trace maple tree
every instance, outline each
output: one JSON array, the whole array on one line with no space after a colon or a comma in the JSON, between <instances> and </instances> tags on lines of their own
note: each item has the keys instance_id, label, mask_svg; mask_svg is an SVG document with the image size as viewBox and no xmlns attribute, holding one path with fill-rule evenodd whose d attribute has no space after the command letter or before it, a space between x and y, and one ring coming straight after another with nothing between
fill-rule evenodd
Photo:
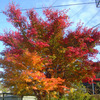
<instances>
[{"instance_id":1,"label":"maple tree","mask_svg":"<svg viewBox=\"0 0 100 100\"><path fill-rule=\"evenodd\" d=\"M100 78L96 76L100 73L100 61L97 62L93 62L92 66L91 64L91 69L93 66L93 71L95 74L91 77L87 77L81 81L85 82L83 83L87 83L88 82L90 84L94 83L95 84L97 83L92 81L100 81Z\"/></svg>"},{"instance_id":2,"label":"maple tree","mask_svg":"<svg viewBox=\"0 0 100 100\"><path fill-rule=\"evenodd\" d=\"M3 42L6 47L1 53L2 57L1 56L0 61L1 67L5 69L2 73L2 81L5 87L11 87L11 89L15 94L24 95L34 95L40 100L48 95L56 97L58 94L62 95L60 94L68 93L68 89L70 88L73 83L79 82L83 79L87 77L91 77L94 75L95 65L94 67L92 66L93 62L87 58L91 57L95 57L95 55L99 52L93 48L97 45L96 44L100 43L99 38L100 40L100 31L97 29L90 28L84 27L80 24L79 23L74 31L73 31L68 28L71 24L71 23L67 14L67 11L61 11L50 9L45 9L44 8L43 13L46 17L44 21L33 9L26 12L27 16L27 17L23 16L23 15L20 9L17 5L13 4L9 4L9 8L3 13L9 18L7 19L16 29L16 31L9 31L9 33L5 32L4 34L0 36L0 40L3 41Z\"/></svg>"}]
</instances>

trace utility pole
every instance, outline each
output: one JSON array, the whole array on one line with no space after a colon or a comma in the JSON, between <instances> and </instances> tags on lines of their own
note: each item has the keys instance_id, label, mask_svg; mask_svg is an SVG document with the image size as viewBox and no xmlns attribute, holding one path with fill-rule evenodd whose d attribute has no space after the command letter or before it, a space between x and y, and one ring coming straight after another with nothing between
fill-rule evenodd
<instances>
[{"instance_id":1,"label":"utility pole","mask_svg":"<svg viewBox=\"0 0 100 100\"><path fill-rule=\"evenodd\" d=\"M92 84L93 96L94 94L94 87L93 78L92 80Z\"/></svg>"},{"instance_id":2,"label":"utility pole","mask_svg":"<svg viewBox=\"0 0 100 100\"><path fill-rule=\"evenodd\" d=\"M98 9L100 6L100 0L95 0L96 6Z\"/></svg>"}]
</instances>

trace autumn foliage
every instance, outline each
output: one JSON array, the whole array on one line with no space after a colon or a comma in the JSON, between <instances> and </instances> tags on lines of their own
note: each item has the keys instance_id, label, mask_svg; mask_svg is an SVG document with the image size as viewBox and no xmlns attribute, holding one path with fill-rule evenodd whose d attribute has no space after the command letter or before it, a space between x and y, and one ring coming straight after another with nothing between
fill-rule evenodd
<instances>
[{"instance_id":1,"label":"autumn foliage","mask_svg":"<svg viewBox=\"0 0 100 100\"><path fill-rule=\"evenodd\" d=\"M70 27L71 23L67 14L66 15L67 11L61 11L50 9L44 9L43 12L44 16L45 14L45 19L42 19L33 9L26 12L27 17L23 16L23 15L19 7L13 4L9 4L9 8L3 13L9 18L7 19L16 29L16 31L12 31L6 32L2 35L0 36L0 40L3 41L4 45L6 46L5 50L0 53L4 56L0 59L1 67L5 69L4 70L2 74L3 79L2 80L5 86L10 88L15 94L24 95L36 95L38 99L43 100L40 98L42 98L49 94L52 96L56 97L57 94L61 94L68 93L68 89L70 88L73 83L79 82L86 77L90 77L95 74L94 73L95 65L93 68L93 61L92 61L87 58L91 57L95 57L95 55L99 52L94 48L99 42L100 44L99 38L100 40L100 32L96 29L84 27L83 27L79 23L74 31L70 30L69 25Z\"/></svg>"}]
</instances>

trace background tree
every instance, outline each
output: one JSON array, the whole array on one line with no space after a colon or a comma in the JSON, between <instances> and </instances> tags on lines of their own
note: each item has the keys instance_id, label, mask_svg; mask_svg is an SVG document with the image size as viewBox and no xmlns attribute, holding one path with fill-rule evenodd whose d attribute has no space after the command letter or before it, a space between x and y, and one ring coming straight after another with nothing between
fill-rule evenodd
<instances>
[{"instance_id":1,"label":"background tree","mask_svg":"<svg viewBox=\"0 0 100 100\"><path fill-rule=\"evenodd\" d=\"M77 25L76 30L73 31L68 28L71 24L71 22L69 22L69 18L67 14L66 15L67 11L60 11L51 9L47 9L43 10L43 13L46 17L44 21L33 9L28 11L27 11L26 15L27 13L28 18L22 15L20 8L12 3L13 4L9 4L8 10L3 13L6 14L8 18L7 20L13 24L13 25L16 29L16 31L12 31L6 32L2 35L0 36L0 40L3 41L5 46L6 46L5 50L1 53L3 56L0 60L1 67L4 68L4 72L2 74L2 80L3 84L7 87L11 87L11 90L16 94L23 95L27 94L28 95L36 95L39 100L41 100L47 96L52 96L56 97L59 93L59 95L65 94L72 85L74 83L80 82L83 78L88 77L92 77L93 74L94 76L94 70L95 68L90 66L94 63L90 60L87 58L96 56L93 56L99 52L94 48L99 41L100 37L100 32L96 29L84 27L80 24Z\"/></svg>"}]
</instances>

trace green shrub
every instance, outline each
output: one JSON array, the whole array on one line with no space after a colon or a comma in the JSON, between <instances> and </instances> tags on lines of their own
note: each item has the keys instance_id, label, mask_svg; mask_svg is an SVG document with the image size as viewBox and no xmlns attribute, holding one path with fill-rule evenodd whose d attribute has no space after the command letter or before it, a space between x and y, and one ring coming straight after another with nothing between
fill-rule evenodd
<instances>
[{"instance_id":1,"label":"green shrub","mask_svg":"<svg viewBox=\"0 0 100 100\"><path fill-rule=\"evenodd\" d=\"M100 100L100 94L95 94L91 96L91 100Z\"/></svg>"},{"instance_id":2,"label":"green shrub","mask_svg":"<svg viewBox=\"0 0 100 100\"><path fill-rule=\"evenodd\" d=\"M62 98L60 98L58 97L58 99L55 98L51 98L50 100L99 100L95 98L94 96L92 96L89 93L87 93L85 87L82 85L81 84L73 85L73 88L75 88L73 89L74 90L73 92L71 90L69 94L66 94L64 96L62 96ZM75 89L75 90L74 89Z\"/></svg>"},{"instance_id":3,"label":"green shrub","mask_svg":"<svg viewBox=\"0 0 100 100\"><path fill-rule=\"evenodd\" d=\"M68 98L67 96L68 100L89 100L90 99L90 95L87 93L82 92L84 91L78 90L72 93L69 93L69 94Z\"/></svg>"}]
</instances>

